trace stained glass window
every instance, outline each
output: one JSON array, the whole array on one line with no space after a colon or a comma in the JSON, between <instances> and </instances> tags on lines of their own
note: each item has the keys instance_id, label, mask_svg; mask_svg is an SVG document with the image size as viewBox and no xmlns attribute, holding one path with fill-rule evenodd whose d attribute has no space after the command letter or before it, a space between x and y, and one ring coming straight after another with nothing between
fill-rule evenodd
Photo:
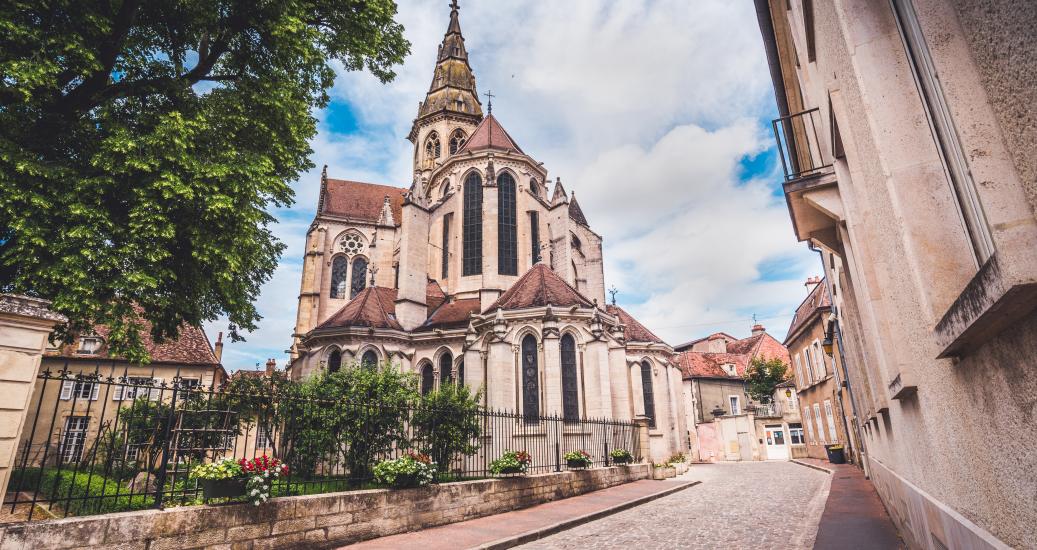
<instances>
[{"instance_id":1,"label":"stained glass window","mask_svg":"<svg viewBox=\"0 0 1037 550\"><path fill-rule=\"evenodd\" d=\"M467 177L464 184L463 252L463 276L482 274L482 187L480 175L472 171Z\"/></svg>"},{"instance_id":2,"label":"stained glass window","mask_svg":"<svg viewBox=\"0 0 1037 550\"><path fill-rule=\"evenodd\" d=\"M577 364L575 340L572 335L567 334L562 337L560 345L561 351L563 413L565 421L574 421L579 419L579 402Z\"/></svg>"},{"instance_id":3,"label":"stained glass window","mask_svg":"<svg viewBox=\"0 0 1037 550\"><path fill-rule=\"evenodd\" d=\"M452 366L452 357L450 353L446 352L440 358L440 383L441 387L446 384L449 384L453 382Z\"/></svg>"},{"instance_id":4,"label":"stained glass window","mask_svg":"<svg viewBox=\"0 0 1037 550\"><path fill-rule=\"evenodd\" d=\"M644 402L645 415L649 420L649 427L656 428L655 409L654 396L651 365L646 361L641 362L641 374L643 398Z\"/></svg>"},{"instance_id":5,"label":"stained glass window","mask_svg":"<svg viewBox=\"0 0 1037 550\"><path fill-rule=\"evenodd\" d=\"M421 382L420 391L422 395L426 395L432 391L434 386L434 374L432 364L426 363L421 370Z\"/></svg>"},{"instance_id":6,"label":"stained glass window","mask_svg":"<svg viewBox=\"0 0 1037 550\"><path fill-rule=\"evenodd\" d=\"M367 273L368 261L362 257L358 257L353 260L351 286L350 299L354 298L359 292L366 288L367 282Z\"/></svg>"},{"instance_id":7,"label":"stained glass window","mask_svg":"<svg viewBox=\"0 0 1037 550\"><path fill-rule=\"evenodd\" d=\"M442 256L441 261L441 277L444 279L448 278L449 272L450 231L450 227L452 219L452 215L448 214L443 217L443 228L441 252Z\"/></svg>"},{"instance_id":8,"label":"stained glass window","mask_svg":"<svg viewBox=\"0 0 1037 550\"><path fill-rule=\"evenodd\" d=\"M343 256L336 256L332 262L332 269L330 297L338 299L346 297L346 280L348 265L348 260Z\"/></svg>"},{"instance_id":9,"label":"stained glass window","mask_svg":"<svg viewBox=\"0 0 1037 550\"><path fill-rule=\"evenodd\" d=\"M534 336L528 335L522 340L521 349L522 379L523 413L527 423L538 423L539 411L539 378L537 341Z\"/></svg>"},{"instance_id":10,"label":"stained glass window","mask_svg":"<svg viewBox=\"0 0 1037 550\"><path fill-rule=\"evenodd\" d=\"M531 263L535 264L541 261L541 255L539 236L539 219L538 212L533 211L529 213L530 219L531 247Z\"/></svg>"},{"instance_id":11,"label":"stained glass window","mask_svg":"<svg viewBox=\"0 0 1037 550\"><path fill-rule=\"evenodd\" d=\"M517 240L516 217L516 188L514 178L506 172L497 177L498 193L498 273L504 275L517 275Z\"/></svg>"},{"instance_id":12,"label":"stained glass window","mask_svg":"<svg viewBox=\"0 0 1037 550\"><path fill-rule=\"evenodd\" d=\"M450 154L454 154L463 147L466 137L463 131L458 129L453 132L449 144L449 148Z\"/></svg>"},{"instance_id":13,"label":"stained glass window","mask_svg":"<svg viewBox=\"0 0 1037 550\"><path fill-rule=\"evenodd\" d=\"M327 364L327 368L329 373L333 373L339 371L341 367L342 356L340 350L334 350L329 354Z\"/></svg>"},{"instance_id":14,"label":"stained glass window","mask_svg":"<svg viewBox=\"0 0 1037 550\"><path fill-rule=\"evenodd\" d=\"M439 158L441 153L441 146L437 133L433 132L427 137L425 148L426 158L430 160Z\"/></svg>"}]
</instances>

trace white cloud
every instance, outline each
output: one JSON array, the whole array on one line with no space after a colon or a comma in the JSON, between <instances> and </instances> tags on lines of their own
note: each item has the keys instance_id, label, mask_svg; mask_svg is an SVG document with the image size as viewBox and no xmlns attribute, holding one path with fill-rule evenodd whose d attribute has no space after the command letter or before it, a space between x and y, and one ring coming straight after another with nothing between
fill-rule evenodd
<instances>
[{"instance_id":1,"label":"white cloud","mask_svg":"<svg viewBox=\"0 0 1037 550\"><path fill-rule=\"evenodd\" d=\"M757 312L779 338L803 295L802 278L813 273L814 258L793 236L783 200L770 193L778 179L740 182L739 160L770 147L770 136L759 122L774 106L755 14L751 2L664 0L571 0L567 2L463 0L460 21L480 91L494 90L494 112L521 146L575 191L593 228L605 236L606 282L618 286L632 314L673 344L716 330L747 333L750 313ZM245 344L228 345L227 365L241 357L245 367L289 346L294 323L303 237L316 203L320 166L328 163L330 176L406 186L410 181L412 145L404 139L432 77L436 48L448 24L445 2L401 1L399 17L414 48L393 82L384 86L369 74L338 72L332 100L348 105L361 130L347 134L334 132L324 120L312 145L316 167L296 184L298 203L276 232L291 248L257 304L267 319ZM788 280L761 281L760 263L785 258Z\"/></svg>"}]
</instances>

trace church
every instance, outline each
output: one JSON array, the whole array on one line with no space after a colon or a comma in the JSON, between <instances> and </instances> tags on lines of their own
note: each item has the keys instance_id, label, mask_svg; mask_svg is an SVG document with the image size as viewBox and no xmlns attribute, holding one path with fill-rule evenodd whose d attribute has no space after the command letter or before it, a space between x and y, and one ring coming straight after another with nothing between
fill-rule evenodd
<instances>
[{"instance_id":1,"label":"church","mask_svg":"<svg viewBox=\"0 0 1037 550\"><path fill-rule=\"evenodd\" d=\"M576 200L556 177L552 188L547 169L523 150L492 113L492 101L484 113L461 30L456 2L451 5L448 28L439 49L431 85L419 108L408 138L413 144L413 181L408 189L332 178L323 170L316 216L307 234L295 333L288 373L297 380L324 369L334 371L352 363L390 362L418 374L422 393L454 381L484 390L484 406L532 416L550 415L628 420L642 415L649 419L651 455L657 462L688 448L688 433L681 375L673 349L616 304L606 304L602 256L602 236L594 232Z\"/></svg>"}]
</instances>

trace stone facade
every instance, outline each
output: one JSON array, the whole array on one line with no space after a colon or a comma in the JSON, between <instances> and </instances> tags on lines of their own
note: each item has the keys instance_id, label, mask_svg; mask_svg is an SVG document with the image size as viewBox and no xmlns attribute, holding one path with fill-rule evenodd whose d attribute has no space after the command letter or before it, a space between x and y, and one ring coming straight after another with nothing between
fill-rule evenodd
<instances>
[{"instance_id":1,"label":"stone facade","mask_svg":"<svg viewBox=\"0 0 1037 550\"><path fill-rule=\"evenodd\" d=\"M983 2L916 0L822 2L757 0L760 23L784 128L787 173L784 189L797 237L823 251L825 278L833 283L832 301L855 429L860 432L865 465L909 546L919 548L1037 547L1037 508L1028 505L1037 491L1033 397L1037 389L1032 357L1037 353L1037 203L1034 81L1037 15L1031 3L1002 0Z\"/></svg>"},{"instance_id":2,"label":"stone facade","mask_svg":"<svg viewBox=\"0 0 1037 550\"><path fill-rule=\"evenodd\" d=\"M83 548L141 550L237 549L254 550L281 548L333 548L368 539L482 517L569 497L649 477L650 465L636 465L443 484L416 489L396 490L379 489L305 496L275 498L258 508L248 504L213 506L194 506L5 525L0 525L0 550Z\"/></svg>"},{"instance_id":3,"label":"stone facade","mask_svg":"<svg viewBox=\"0 0 1037 550\"><path fill-rule=\"evenodd\" d=\"M640 414L651 417L651 455L667 456L686 447L687 426L673 349L614 304L606 307L601 236L592 230L582 209L557 178L550 193L547 170L516 143L489 109L484 116L459 24L457 7L452 7L448 29L439 51L432 83L408 137L414 146L413 182L405 189L322 177L318 211L307 238L290 374L295 380L354 362L388 362L419 375L424 392L456 379L484 391L485 407L519 412L629 420Z\"/></svg>"}]
</instances>

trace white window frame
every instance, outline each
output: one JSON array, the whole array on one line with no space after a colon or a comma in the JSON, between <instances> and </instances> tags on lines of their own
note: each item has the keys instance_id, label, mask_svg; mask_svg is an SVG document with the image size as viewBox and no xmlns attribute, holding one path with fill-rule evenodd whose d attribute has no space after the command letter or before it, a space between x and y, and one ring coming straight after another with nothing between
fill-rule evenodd
<instances>
[{"instance_id":1,"label":"white window frame","mask_svg":"<svg viewBox=\"0 0 1037 550\"><path fill-rule=\"evenodd\" d=\"M127 376L124 383L120 383L115 389L113 393L113 400L118 401L126 400L131 401L139 397L143 397L146 392L151 397L153 389L145 389L140 386L154 386L156 378L148 376ZM157 396L150 398L153 400L157 399Z\"/></svg>"},{"instance_id":2,"label":"white window frame","mask_svg":"<svg viewBox=\"0 0 1037 550\"><path fill-rule=\"evenodd\" d=\"M256 450L267 449L273 449L273 442L269 430L264 426L257 424L256 428L255 447Z\"/></svg>"},{"instance_id":3,"label":"white window frame","mask_svg":"<svg viewBox=\"0 0 1037 550\"><path fill-rule=\"evenodd\" d=\"M823 445L827 444L827 441L822 420L820 406L818 403L813 403L812 408L814 414L814 418L817 425L818 434L820 443Z\"/></svg>"},{"instance_id":4,"label":"white window frame","mask_svg":"<svg viewBox=\"0 0 1037 550\"><path fill-rule=\"evenodd\" d=\"M62 463L70 463L79 462L82 458L82 454L86 447L86 440L89 429L90 416L72 416L66 417L60 440L59 457Z\"/></svg>"},{"instance_id":5,"label":"white window frame","mask_svg":"<svg viewBox=\"0 0 1037 550\"><path fill-rule=\"evenodd\" d=\"M802 417L805 419L810 444L816 444L816 440L814 431L813 427L813 423L811 419L809 406L806 410Z\"/></svg>"},{"instance_id":6,"label":"white window frame","mask_svg":"<svg viewBox=\"0 0 1037 550\"><path fill-rule=\"evenodd\" d=\"M804 434L804 430L802 426L796 428L789 425L789 441L790 445L801 445L806 444L806 440ZM798 438L799 442L794 441Z\"/></svg>"},{"instance_id":7,"label":"white window frame","mask_svg":"<svg viewBox=\"0 0 1037 550\"><path fill-rule=\"evenodd\" d=\"M824 408L831 439L834 444L839 442L838 432L836 430L835 419L831 400L827 399L824 402Z\"/></svg>"},{"instance_id":8,"label":"white window frame","mask_svg":"<svg viewBox=\"0 0 1037 550\"><path fill-rule=\"evenodd\" d=\"M63 380L60 392L59 399L64 401L75 400L80 401L87 400L94 401L98 399L100 385L97 381L91 380L80 379L78 380Z\"/></svg>"},{"instance_id":9,"label":"white window frame","mask_svg":"<svg viewBox=\"0 0 1037 550\"><path fill-rule=\"evenodd\" d=\"M96 355L103 345L101 338L96 336L87 336L79 338L78 347L77 346L76 354L81 355ZM93 346L87 347L86 345L88 341L93 342Z\"/></svg>"},{"instance_id":10,"label":"white window frame","mask_svg":"<svg viewBox=\"0 0 1037 550\"><path fill-rule=\"evenodd\" d=\"M733 415L741 414L741 410L740 397L737 395L728 395L729 401L730 414Z\"/></svg>"}]
</instances>

